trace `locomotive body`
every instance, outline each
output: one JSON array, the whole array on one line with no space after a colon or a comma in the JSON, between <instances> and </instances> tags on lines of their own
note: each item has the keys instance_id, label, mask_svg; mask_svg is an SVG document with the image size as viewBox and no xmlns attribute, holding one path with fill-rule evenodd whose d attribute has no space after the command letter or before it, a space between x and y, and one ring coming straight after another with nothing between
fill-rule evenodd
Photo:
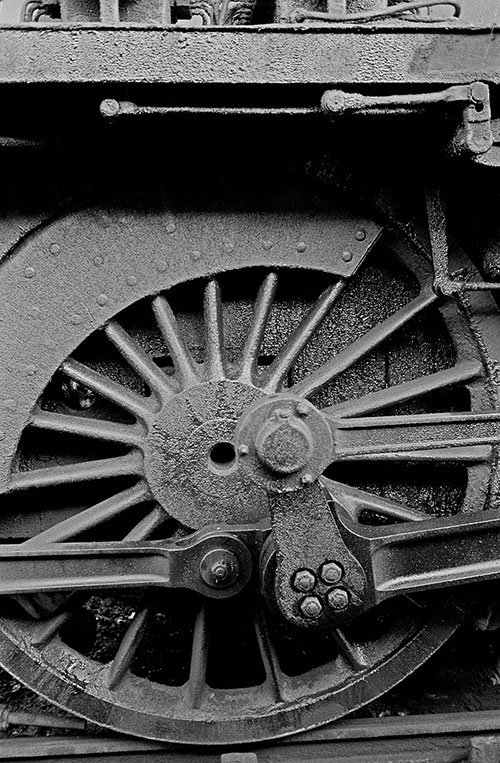
<instances>
[{"instance_id":1,"label":"locomotive body","mask_svg":"<svg viewBox=\"0 0 500 763\"><path fill-rule=\"evenodd\" d=\"M335 720L371 703L418 669L473 615L495 621L494 592L499 575L499 246L497 180L500 164L500 38L495 3L366 0L188 1L35 0L6 6L0 19L0 144L3 172L0 239L0 663L11 675L56 705L114 731L165 741L207 745L271 740Z\"/></svg>"}]
</instances>

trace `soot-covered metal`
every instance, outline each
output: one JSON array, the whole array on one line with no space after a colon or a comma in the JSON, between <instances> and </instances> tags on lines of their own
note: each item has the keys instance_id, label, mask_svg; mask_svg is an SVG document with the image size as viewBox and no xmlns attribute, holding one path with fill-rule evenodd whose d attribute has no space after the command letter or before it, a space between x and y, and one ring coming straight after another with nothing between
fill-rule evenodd
<instances>
[{"instance_id":1,"label":"soot-covered metal","mask_svg":"<svg viewBox=\"0 0 500 763\"><path fill-rule=\"evenodd\" d=\"M217 745L274 739L335 720L366 705L414 672L447 641L499 577L499 409L498 207L500 40L494 20L463 18L462 2L359 0L292 2L109 2L32 0L0 29L1 151L4 183L0 192L0 664L14 677L61 708L114 731L170 742Z\"/></svg>"}]
</instances>

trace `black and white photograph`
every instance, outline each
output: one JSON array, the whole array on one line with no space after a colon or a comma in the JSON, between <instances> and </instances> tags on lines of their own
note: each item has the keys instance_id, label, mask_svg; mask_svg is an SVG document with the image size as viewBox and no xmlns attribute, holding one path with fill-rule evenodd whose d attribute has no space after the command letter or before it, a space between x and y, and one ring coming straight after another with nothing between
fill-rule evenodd
<instances>
[{"instance_id":1,"label":"black and white photograph","mask_svg":"<svg viewBox=\"0 0 500 763\"><path fill-rule=\"evenodd\" d=\"M500 0L0 0L0 762L13 763L500 763Z\"/></svg>"}]
</instances>

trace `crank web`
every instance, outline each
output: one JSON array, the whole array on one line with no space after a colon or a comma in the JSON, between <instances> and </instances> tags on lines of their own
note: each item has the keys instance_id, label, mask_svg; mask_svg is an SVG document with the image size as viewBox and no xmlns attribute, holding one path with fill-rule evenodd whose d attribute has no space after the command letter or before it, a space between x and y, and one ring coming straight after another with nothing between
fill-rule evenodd
<instances>
[{"instance_id":1,"label":"crank web","mask_svg":"<svg viewBox=\"0 0 500 763\"><path fill-rule=\"evenodd\" d=\"M440 306L429 288L431 273L396 241L377 247L356 276L345 279L272 266L237 272L190 281L133 303L58 362L60 370L36 396L31 421L21 438L4 499L14 512L19 493L42 500L47 508L40 532L20 539L31 544L46 541L181 538L214 521L255 524L267 516L265 487L249 485L234 448L234 430L242 412L250 403L285 388L311 399L316 406L346 416L460 409L480 410L491 406L489 380L475 339L453 301ZM2 664L33 687L43 675L44 694L61 705L115 729L159 739L209 743L263 739L286 734L343 715L380 694L417 667L452 633L462 615L450 599L420 607L408 599L380 607L349 628L310 635L284 625L251 589L230 600L204 603L195 593L137 590L122 597L74 594L61 609L37 622L26 616L3 616L1 643ZM370 520L384 515L384 497L430 512L453 512L482 505L491 470L491 449L479 446L466 454L459 448L441 450L435 472L436 452L382 453L375 459L342 459L325 474L369 492L373 509ZM82 605L98 619L100 638L85 656L71 648L71 636L59 637ZM413 475L413 488L404 489L393 473L393 462ZM221 667L235 643L241 643L245 656L224 671ZM268 557L266 570L272 572L272 555Z\"/></svg>"}]
</instances>

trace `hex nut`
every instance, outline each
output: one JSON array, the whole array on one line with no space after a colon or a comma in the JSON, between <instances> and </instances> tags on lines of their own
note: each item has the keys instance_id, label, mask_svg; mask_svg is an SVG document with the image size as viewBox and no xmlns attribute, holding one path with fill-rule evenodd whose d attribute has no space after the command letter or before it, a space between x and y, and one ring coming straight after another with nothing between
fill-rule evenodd
<instances>
[{"instance_id":1,"label":"hex nut","mask_svg":"<svg viewBox=\"0 0 500 763\"><path fill-rule=\"evenodd\" d=\"M306 569L302 569L297 571L294 575L292 581L292 585L295 590L299 592L306 593L312 591L316 584L316 577L314 573L310 570Z\"/></svg>"},{"instance_id":2,"label":"hex nut","mask_svg":"<svg viewBox=\"0 0 500 763\"><path fill-rule=\"evenodd\" d=\"M327 600L329 607L335 611L341 611L345 609L349 606L350 600L349 592L344 589L340 588L332 588L327 594Z\"/></svg>"},{"instance_id":3,"label":"hex nut","mask_svg":"<svg viewBox=\"0 0 500 763\"><path fill-rule=\"evenodd\" d=\"M238 559L231 551L223 548L216 548L207 552L201 561L200 566L200 574L203 581L212 588L228 588L238 580L240 571Z\"/></svg>"},{"instance_id":4,"label":"hex nut","mask_svg":"<svg viewBox=\"0 0 500 763\"><path fill-rule=\"evenodd\" d=\"M303 616L309 619L313 619L319 617L323 611L323 607L318 597L314 596L306 596L300 604L300 610Z\"/></svg>"},{"instance_id":5,"label":"hex nut","mask_svg":"<svg viewBox=\"0 0 500 763\"><path fill-rule=\"evenodd\" d=\"M328 585L334 585L340 582L343 576L343 569L337 562L332 561L323 563L319 570L319 574L322 581Z\"/></svg>"}]
</instances>

